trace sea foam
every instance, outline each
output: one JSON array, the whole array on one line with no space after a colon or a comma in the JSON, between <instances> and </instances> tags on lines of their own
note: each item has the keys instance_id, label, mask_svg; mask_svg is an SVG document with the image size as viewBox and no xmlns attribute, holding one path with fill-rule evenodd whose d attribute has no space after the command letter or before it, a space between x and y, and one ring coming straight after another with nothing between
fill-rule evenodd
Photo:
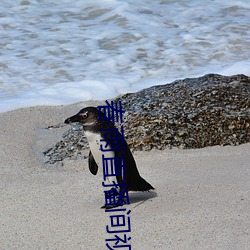
<instances>
[{"instance_id":1,"label":"sea foam","mask_svg":"<svg viewBox=\"0 0 250 250\"><path fill-rule=\"evenodd\" d=\"M249 22L250 4L243 1L210 0L170 1L159 0L153 1L131 1L99 0L95 1L77 0L73 2L68 0L60 1L42 0L38 1L12 1L2 0L0 8L0 33L1 37L0 60L1 79L0 84L0 111L2 112L18 108L39 105L54 105L67 104L81 101L113 98L120 94L137 91L141 89L155 85L168 83L176 79L199 76L209 73L218 73L226 75L241 74L250 75L250 56L249 45L250 35Z\"/></svg>"}]
</instances>

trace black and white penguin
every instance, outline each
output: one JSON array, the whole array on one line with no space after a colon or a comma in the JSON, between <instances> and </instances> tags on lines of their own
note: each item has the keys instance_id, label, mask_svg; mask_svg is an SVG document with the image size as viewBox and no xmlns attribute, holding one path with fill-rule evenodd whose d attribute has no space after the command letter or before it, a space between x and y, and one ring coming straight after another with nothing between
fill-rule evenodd
<instances>
[{"instance_id":1,"label":"black and white penguin","mask_svg":"<svg viewBox=\"0 0 250 250\"><path fill-rule=\"evenodd\" d=\"M90 172L94 175L96 175L99 168L103 169L103 154L107 158L121 157L123 165L126 165L125 170L125 175L107 177L108 183L113 184L114 182L119 185L124 181L123 183L127 183L126 188L129 191L148 191L154 188L146 181L141 177L138 170L133 156L124 138L116 141L111 139L115 137L113 131L98 131L101 130L110 129L114 129L115 127L112 122L105 119L99 120L99 110L94 107L86 107L78 112L77 114L65 120L65 123L69 124L71 123L78 122L82 125L90 147L89 160L88 160ZM118 148L121 150L115 151L101 151L101 148L105 148L105 147L110 149L113 148ZM120 132L118 131L119 138L123 138ZM105 113L101 112L102 118L105 118L104 114ZM120 145L116 145L118 141ZM116 171L120 171L117 168ZM112 140L108 141L110 139Z\"/></svg>"}]
</instances>

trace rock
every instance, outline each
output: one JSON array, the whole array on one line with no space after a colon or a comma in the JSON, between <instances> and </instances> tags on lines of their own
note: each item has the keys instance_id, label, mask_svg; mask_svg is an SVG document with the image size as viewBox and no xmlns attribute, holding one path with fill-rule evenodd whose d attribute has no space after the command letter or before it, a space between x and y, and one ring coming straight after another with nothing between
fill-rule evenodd
<instances>
[{"instance_id":1,"label":"rock","mask_svg":"<svg viewBox=\"0 0 250 250\"><path fill-rule=\"evenodd\" d=\"M162 150L166 148L178 147L183 149L192 148L198 148L217 145L238 145L244 143L250 142L250 78L244 75L236 75L230 77L212 74L197 78L189 78L182 80L178 80L170 84L155 86L140 91L136 93L129 93L116 98L115 102L121 101L123 109L126 111L123 117L123 127L125 137L132 150L145 150L158 149ZM47 150L44 155L48 157L51 163L67 158L86 157L81 154L88 146L81 127L79 125L72 128L63 135L62 141L57 143L53 148Z\"/></svg>"}]
</instances>

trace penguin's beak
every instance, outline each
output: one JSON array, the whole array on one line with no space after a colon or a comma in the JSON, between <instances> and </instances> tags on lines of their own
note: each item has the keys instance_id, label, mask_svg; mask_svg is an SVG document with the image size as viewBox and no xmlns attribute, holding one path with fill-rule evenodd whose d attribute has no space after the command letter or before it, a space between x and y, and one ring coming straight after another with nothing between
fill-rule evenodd
<instances>
[{"instance_id":1,"label":"penguin's beak","mask_svg":"<svg viewBox=\"0 0 250 250\"><path fill-rule=\"evenodd\" d=\"M81 118L78 114L77 114L73 116L68 118L63 122L67 124L68 124L76 122L80 122Z\"/></svg>"}]
</instances>

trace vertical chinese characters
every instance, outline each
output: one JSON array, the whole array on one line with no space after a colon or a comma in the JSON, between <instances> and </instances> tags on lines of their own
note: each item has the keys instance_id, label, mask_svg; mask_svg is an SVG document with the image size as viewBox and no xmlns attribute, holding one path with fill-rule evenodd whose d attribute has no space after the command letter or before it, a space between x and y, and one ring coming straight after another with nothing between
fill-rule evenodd
<instances>
[{"instance_id":1,"label":"vertical chinese characters","mask_svg":"<svg viewBox=\"0 0 250 250\"><path fill-rule=\"evenodd\" d=\"M106 102L107 106L98 106L99 112L99 121L106 121L109 128L101 129L99 130L103 135L103 139L101 139L100 149L103 153L102 158L104 182L101 184L105 187L109 187L112 189L104 191L106 212L110 214L110 225L106 225L106 229L109 234L112 234L112 238L106 240L106 245L108 249L131 249L131 244L128 244L132 237L128 237L127 233L131 232L130 217L131 210L126 212L126 209L114 209L110 210L111 208L115 208L129 203L128 189L125 187L130 184L124 182L126 176L124 156L125 148L123 126L121 126L121 133L114 125L118 122L122 124L123 122L122 116L125 111L122 110L121 102L114 104L112 101L110 105L107 100ZM116 152L113 157L106 157L104 153L110 151ZM109 184L105 184L108 178Z\"/></svg>"}]
</instances>

